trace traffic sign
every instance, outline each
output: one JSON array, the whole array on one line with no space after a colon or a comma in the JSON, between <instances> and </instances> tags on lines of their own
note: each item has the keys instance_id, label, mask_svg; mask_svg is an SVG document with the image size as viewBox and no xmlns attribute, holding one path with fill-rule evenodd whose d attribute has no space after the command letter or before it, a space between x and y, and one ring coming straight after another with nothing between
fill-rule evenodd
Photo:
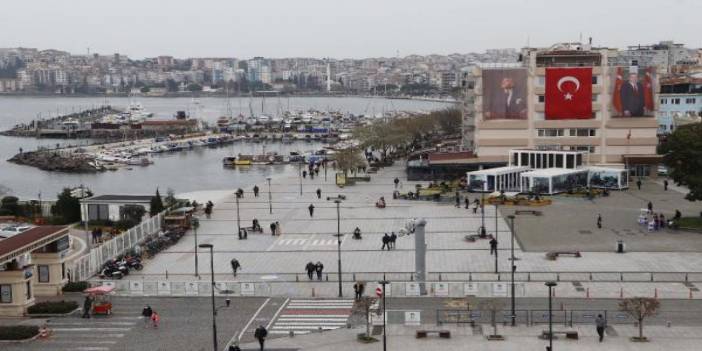
<instances>
[{"instance_id":1,"label":"traffic sign","mask_svg":"<svg viewBox=\"0 0 702 351\"><path fill-rule=\"evenodd\" d=\"M380 297L384 296L383 295L383 290L382 286L378 286L375 291L377 296Z\"/></svg>"}]
</instances>

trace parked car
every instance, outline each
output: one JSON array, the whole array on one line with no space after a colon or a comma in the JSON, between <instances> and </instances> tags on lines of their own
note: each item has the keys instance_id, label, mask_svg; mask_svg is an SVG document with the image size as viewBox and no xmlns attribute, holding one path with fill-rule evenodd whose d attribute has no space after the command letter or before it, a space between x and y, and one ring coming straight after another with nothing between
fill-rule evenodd
<instances>
[{"instance_id":1,"label":"parked car","mask_svg":"<svg viewBox=\"0 0 702 351\"><path fill-rule=\"evenodd\" d=\"M21 233L32 228L32 226L28 225L15 224L13 225L9 225L5 227L0 228L0 240L8 238L20 233Z\"/></svg>"}]
</instances>

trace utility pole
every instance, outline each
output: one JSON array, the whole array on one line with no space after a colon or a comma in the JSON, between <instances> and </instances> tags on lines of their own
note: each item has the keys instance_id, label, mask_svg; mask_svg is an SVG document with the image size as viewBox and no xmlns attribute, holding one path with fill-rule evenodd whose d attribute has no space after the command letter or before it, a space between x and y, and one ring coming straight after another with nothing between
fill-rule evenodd
<instances>
[{"instance_id":1,"label":"utility pole","mask_svg":"<svg viewBox=\"0 0 702 351\"><path fill-rule=\"evenodd\" d=\"M495 238L494 238L496 242L495 253L495 274L499 273L498 266L498 254L499 250L498 231L498 205L496 202L495 207Z\"/></svg>"},{"instance_id":2,"label":"utility pole","mask_svg":"<svg viewBox=\"0 0 702 351\"><path fill-rule=\"evenodd\" d=\"M514 229L514 223L515 215L509 215L508 217L510 220L511 244L511 297L511 325L516 327L516 312L515 307L516 303L515 290L515 274L516 268L514 252L514 238L515 234Z\"/></svg>"},{"instance_id":3,"label":"utility pole","mask_svg":"<svg viewBox=\"0 0 702 351\"><path fill-rule=\"evenodd\" d=\"M269 203L269 213L272 214L272 201L271 184L271 177L267 177L269 178L266 178L268 183Z\"/></svg>"}]
</instances>

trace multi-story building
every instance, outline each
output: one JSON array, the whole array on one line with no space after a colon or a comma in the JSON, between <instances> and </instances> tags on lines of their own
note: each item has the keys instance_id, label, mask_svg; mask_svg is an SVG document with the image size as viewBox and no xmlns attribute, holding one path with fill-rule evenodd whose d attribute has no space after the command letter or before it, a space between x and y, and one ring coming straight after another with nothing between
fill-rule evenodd
<instances>
[{"instance_id":1,"label":"multi-story building","mask_svg":"<svg viewBox=\"0 0 702 351\"><path fill-rule=\"evenodd\" d=\"M692 73L662 78L660 84L659 104L660 108L657 112L658 130L658 134L670 134L677 126L689 123L699 123L702 112L702 73Z\"/></svg>"},{"instance_id":2,"label":"multi-story building","mask_svg":"<svg viewBox=\"0 0 702 351\"><path fill-rule=\"evenodd\" d=\"M641 45L628 47L628 49L619 51L610 58L610 64L622 66L637 66L656 67L659 73L670 73L673 66L678 65L697 64L697 51L690 49L684 47L684 44L675 43L672 41L662 41L657 44L642 46Z\"/></svg>"},{"instance_id":3,"label":"multi-story building","mask_svg":"<svg viewBox=\"0 0 702 351\"><path fill-rule=\"evenodd\" d=\"M471 75L476 79L474 89L469 96L475 101L466 108L472 119L465 123L475 126L473 134L467 137L472 141L475 158L468 161L477 165L505 165L511 149L525 148L546 150L585 151L589 153L588 162L593 165L625 165L633 176L654 175L660 159L656 154L658 124L655 117L658 106L655 67L610 65L609 58L616 54L616 50L592 47L578 43L565 43L543 49L527 48L522 51L522 62L516 64L475 66Z\"/></svg>"}]
</instances>

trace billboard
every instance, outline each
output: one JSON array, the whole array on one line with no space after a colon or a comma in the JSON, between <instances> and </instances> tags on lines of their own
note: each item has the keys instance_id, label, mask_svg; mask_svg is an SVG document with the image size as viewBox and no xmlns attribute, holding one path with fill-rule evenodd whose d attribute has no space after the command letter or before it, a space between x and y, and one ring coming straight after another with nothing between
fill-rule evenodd
<instances>
[{"instance_id":1,"label":"billboard","mask_svg":"<svg viewBox=\"0 0 702 351\"><path fill-rule=\"evenodd\" d=\"M526 98L527 90L527 71L523 68L516 68L512 69L486 69L482 71L483 101L483 120L508 119L527 119L527 102Z\"/></svg>"},{"instance_id":2,"label":"billboard","mask_svg":"<svg viewBox=\"0 0 702 351\"><path fill-rule=\"evenodd\" d=\"M545 74L545 118L549 120L572 119L592 119L592 67L584 67L582 68L547 68Z\"/></svg>"},{"instance_id":3,"label":"billboard","mask_svg":"<svg viewBox=\"0 0 702 351\"><path fill-rule=\"evenodd\" d=\"M632 66L628 67L619 67L613 68L612 73L613 88L612 95L612 117L650 117L654 116L654 100L653 100L655 76L656 72L654 67L647 67Z\"/></svg>"}]
</instances>

